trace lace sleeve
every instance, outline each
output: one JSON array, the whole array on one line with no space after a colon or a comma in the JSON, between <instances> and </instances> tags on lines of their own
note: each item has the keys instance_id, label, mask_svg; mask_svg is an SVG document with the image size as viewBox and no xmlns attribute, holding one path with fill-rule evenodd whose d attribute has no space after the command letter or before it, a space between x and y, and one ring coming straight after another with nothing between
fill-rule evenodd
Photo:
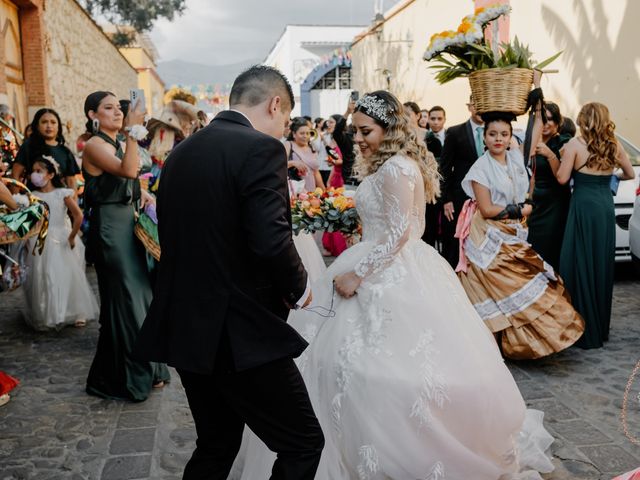
<instances>
[{"instance_id":1,"label":"lace sleeve","mask_svg":"<svg viewBox=\"0 0 640 480\"><path fill-rule=\"evenodd\" d=\"M392 262L396 254L408 240L411 230L411 217L414 201L414 189L420 175L416 165L410 160L402 158L388 160L378 172L380 185L380 191L383 207L386 237L382 242L375 245L369 254L356 265L355 272L360 278L364 278L383 269Z\"/></svg>"}]
</instances>

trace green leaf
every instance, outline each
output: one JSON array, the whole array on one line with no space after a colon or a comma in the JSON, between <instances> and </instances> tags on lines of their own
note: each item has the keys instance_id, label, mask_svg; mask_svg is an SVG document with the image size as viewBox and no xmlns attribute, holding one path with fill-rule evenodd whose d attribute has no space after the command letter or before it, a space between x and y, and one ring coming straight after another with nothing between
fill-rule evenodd
<instances>
[{"instance_id":1,"label":"green leaf","mask_svg":"<svg viewBox=\"0 0 640 480\"><path fill-rule=\"evenodd\" d=\"M541 70L557 59L563 52L564 51L561 51L556 54L537 64L534 68L540 70Z\"/></svg>"}]
</instances>

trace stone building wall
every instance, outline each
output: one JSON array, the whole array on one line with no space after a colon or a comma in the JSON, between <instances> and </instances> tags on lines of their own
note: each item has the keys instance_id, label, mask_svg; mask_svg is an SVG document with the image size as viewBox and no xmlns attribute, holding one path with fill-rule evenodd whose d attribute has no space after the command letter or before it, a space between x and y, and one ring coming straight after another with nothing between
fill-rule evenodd
<instances>
[{"instance_id":1,"label":"stone building wall","mask_svg":"<svg viewBox=\"0 0 640 480\"><path fill-rule=\"evenodd\" d=\"M53 108L58 111L65 126L64 132L70 147L74 149L77 136L84 132L85 118L83 110L84 99L89 93L99 90L110 90L120 98L129 98L129 89L138 87L137 72L128 62L97 25L75 0L47 0L44 4L45 46L47 59L48 87Z\"/></svg>"}]
</instances>

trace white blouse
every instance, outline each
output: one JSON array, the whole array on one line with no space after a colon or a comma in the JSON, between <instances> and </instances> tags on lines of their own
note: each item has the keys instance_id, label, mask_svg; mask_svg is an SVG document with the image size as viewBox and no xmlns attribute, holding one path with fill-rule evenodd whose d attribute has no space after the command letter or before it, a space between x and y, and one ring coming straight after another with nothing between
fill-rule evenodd
<instances>
[{"instance_id":1,"label":"white blouse","mask_svg":"<svg viewBox=\"0 0 640 480\"><path fill-rule=\"evenodd\" d=\"M469 197L475 200L472 183L474 181L490 189L492 204L503 206L524 202L529 189L529 179L525 168L523 155L519 149L511 149L506 152L506 165L503 165L496 160L486 151L472 166L462 182L462 188Z\"/></svg>"}]
</instances>

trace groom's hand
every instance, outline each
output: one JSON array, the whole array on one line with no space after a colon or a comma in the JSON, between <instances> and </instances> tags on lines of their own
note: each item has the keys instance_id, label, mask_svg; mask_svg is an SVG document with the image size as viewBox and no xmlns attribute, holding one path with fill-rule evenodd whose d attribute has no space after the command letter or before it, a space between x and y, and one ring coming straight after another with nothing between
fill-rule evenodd
<instances>
[{"instance_id":1,"label":"groom's hand","mask_svg":"<svg viewBox=\"0 0 640 480\"><path fill-rule=\"evenodd\" d=\"M304 304L301 308L304 308L308 306L312 303L312 292L310 291L308 296L307 299Z\"/></svg>"},{"instance_id":2,"label":"groom's hand","mask_svg":"<svg viewBox=\"0 0 640 480\"><path fill-rule=\"evenodd\" d=\"M283 301L287 307L287 308L291 310L295 310L299 308L304 308L311 304L312 302L312 293L310 290L309 293L303 305L302 306L296 305L291 305L290 303L283 299Z\"/></svg>"}]
</instances>

